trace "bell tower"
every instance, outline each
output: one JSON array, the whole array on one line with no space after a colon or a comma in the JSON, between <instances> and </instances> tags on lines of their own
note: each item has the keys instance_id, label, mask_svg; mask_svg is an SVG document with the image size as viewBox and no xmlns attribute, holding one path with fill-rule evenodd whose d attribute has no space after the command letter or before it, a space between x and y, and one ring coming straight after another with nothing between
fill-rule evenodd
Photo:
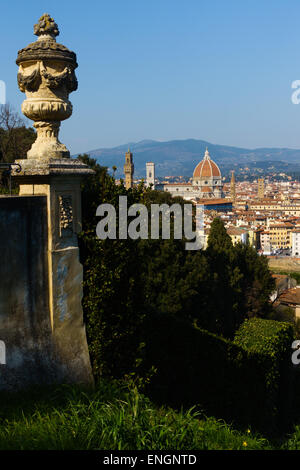
<instances>
[{"instance_id":1,"label":"bell tower","mask_svg":"<svg viewBox=\"0 0 300 470\"><path fill-rule=\"evenodd\" d=\"M124 167L125 181L125 185L126 189L132 188L133 186L133 176L134 172L133 155L130 151L129 147L128 150L128 151L125 155L125 163Z\"/></svg>"},{"instance_id":2,"label":"bell tower","mask_svg":"<svg viewBox=\"0 0 300 470\"><path fill-rule=\"evenodd\" d=\"M235 178L234 169L232 172L230 187L230 195L233 202L234 204L236 200L236 191L235 182Z\"/></svg>"},{"instance_id":3,"label":"bell tower","mask_svg":"<svg viewBox=\"0 0 300 470\"><path fill-rule=\"evenodd\" d=\"M257 195L259 199L263 199L264 197L264 178L258 178L258 186Z\"/></svg>"},{"instance_id":4,"label":"bell tower","mask_svg":"<svg viewBox=\"0 0 300 470\"><path fill-rule=\"evenodd\" d=\"M155 187L155 164L152 162L147 162L146 165L146 186L149 187L151 186L154 191Z\"/></svg>"}]
</instances>

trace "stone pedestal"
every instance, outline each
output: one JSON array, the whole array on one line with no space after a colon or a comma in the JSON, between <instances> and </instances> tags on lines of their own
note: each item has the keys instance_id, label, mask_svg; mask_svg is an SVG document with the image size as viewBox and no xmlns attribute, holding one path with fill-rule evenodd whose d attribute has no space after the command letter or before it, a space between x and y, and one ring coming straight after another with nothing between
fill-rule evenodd
<instances>
[{"instance_id":1,"label":"stone pedestal","mask_svg":"<svg viewBox=\"0 0 300 470\"><path fill-rule=\"evenodd\" d=\"M94 172L80 161L71 159L68 148L59 141L58 134L61 121L69 118L72 113L72 105L69 99L69 94L77 89L78 83L74 72L78 65L75 53L56 41L59 31L54 19L48 14L43 14L34 28L34 34L39 38L19 51L16 62L18 66L18 83L20 91L25 93L26 98L22 105L22 111L28 118L33 120L38 137L27 154L27 159L15 161L23 168L20 173L11 173L20 185L20 196L47 196L47 219L48 235L47 240L48 274L47 278L49 295L49 313L45 311L44 316L50 315L51 337L49 341L56 382L93 384L93 379L88 350L81 303L82 297L82 267L79 261L79 252L77 235L81 230L81 202L80 185L81 177Z\"/></svg>"},{"instance_id":2,"label":"stone pedestal","mask_svg":"<svg viewBox=\"0 0 300 470\"><path fill-rule=\"evenodd\" d=\"M20 173L13 173L14 179L20 184L20 196L33 195L45 195L47 199L48 229L48 266L50 319L52 331L52 339L58 382L93 384L93 380L87 343L81 303L82 297L82 279L83 273L82 266L79 261L79 252L77 235L81 230L81 198L80 185L81 177L94 172L80 161L69 159L53 159L16 160L23 167Z\"/></svg>"}]
</instances>

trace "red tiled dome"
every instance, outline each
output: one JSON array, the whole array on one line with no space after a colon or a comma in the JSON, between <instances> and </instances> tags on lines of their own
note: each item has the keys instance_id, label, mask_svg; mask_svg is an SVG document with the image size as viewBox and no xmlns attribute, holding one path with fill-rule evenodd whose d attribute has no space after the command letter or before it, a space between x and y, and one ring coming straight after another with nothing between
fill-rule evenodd
<instances>
[{"instance_id":1,"label":"red tiled dome","mask_svg":"<svg viewBox=\"0 0 300 470\"><path fill-rule=\"evenodd\" d=\"M210 177L221 177L221 173L218 166L217 165L213 160L211 160L209 155L208 150L206 150L204 158L196 167L193 174L193 178Z\"/></svg>"}]
</instances>

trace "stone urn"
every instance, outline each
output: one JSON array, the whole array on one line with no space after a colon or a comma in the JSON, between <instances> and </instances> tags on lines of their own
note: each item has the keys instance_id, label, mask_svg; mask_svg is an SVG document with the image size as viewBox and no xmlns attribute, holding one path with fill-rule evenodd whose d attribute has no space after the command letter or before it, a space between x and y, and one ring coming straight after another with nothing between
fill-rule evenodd
<instances>
[{"instance_id":1,"label":"stone urn","mask_svg":"<svg viewBox=\"0 0 300 470\"><path fill-rule=\"evenodd\" d=\"M26 94L26 98L22 105L22 113L34 122L34 126L37 132L37 138L27 154L28 159L53 159L69 158L70 154L66 146L59 141L58 137L60 122L70 117L72 113L72 105L68 98L70 93L76 90L78 85L74 70L77 68L76 54L64 46L56 42L56 36L60 35L57 25L48 14L44 14L34 28L34 34L38 36L37 41L18 51L18 56L16 62L19 67L18 76L18 85L20 90Z\"/></svg>"}]
</instances>

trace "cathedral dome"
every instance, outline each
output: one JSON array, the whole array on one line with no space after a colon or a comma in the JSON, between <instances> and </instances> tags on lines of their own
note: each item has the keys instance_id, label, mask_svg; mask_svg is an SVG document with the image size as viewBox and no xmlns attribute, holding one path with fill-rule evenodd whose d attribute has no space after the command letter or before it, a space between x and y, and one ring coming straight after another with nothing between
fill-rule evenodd
<instances>
[{"instance_id":1,"label":"cathedral dome","mask_svg":"<svg viewBox=\"0 0 300 470\"><path fill-rule=\"evenodd\" d=\"M221 173L219 168L217 164L212 160L211 159L208 151L206 148L205 154L203 159L196 167L193 174L193 178L208 178L221 177Z\"/></svg>"}]
</instances>

